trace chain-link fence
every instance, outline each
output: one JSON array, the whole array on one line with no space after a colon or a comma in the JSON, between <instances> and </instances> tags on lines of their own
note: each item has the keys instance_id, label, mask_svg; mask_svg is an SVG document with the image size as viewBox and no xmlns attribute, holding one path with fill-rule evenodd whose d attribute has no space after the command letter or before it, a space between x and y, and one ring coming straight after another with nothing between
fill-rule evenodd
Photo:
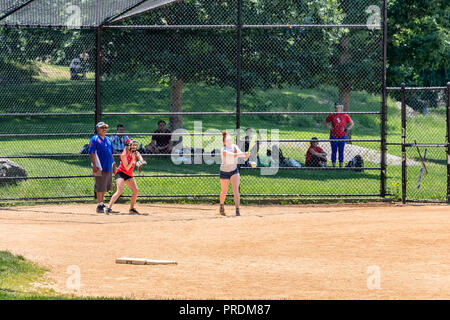
<instances>
[{"instance_id":1,"label":"chain-link fence","mask_svg":"<svg viewBox=\"0 0 450 320\"><path fill-rule=\"evenodd\" d=\"M392 114L393 120L389 122L392 130L387 135L391 137L388 149L393 152L402 154L402 171L392 169L392 185L403 202L423 201L438 202L449 202L450 187L449 136L448 138L449 126L450 100L449 87L421 88L408 88L404 86L396 88L390 88L390 94L395 101L396 109Z\"/></svg>"},{"instance_id":2,"label":"chain-link fence","mask_svg":"<svg viewBox=\"0 0 450 320\"><path fill-rule=\"evenodd\" d=\"M95 123L101 120L110 125L108 135L120 151L125 136L136 139L148 164L136 176L141 198L217 198L220 191L219 174L222 129L231 132L243 151L255 144L257 169L241 162L241 194L246 198L380 198L396 191L386 187L386 166L401 169L401 152L386 153L386 115L396 108L394 99L385 101L385 13L385 2L380 0L298 1L207 0L203 1L72 1L69 9L66 2L36 0L32 1L14 1L0 8L0 61L0 160L5 169L0 180L0 200L36 200L87 199L94 196L92 171L86 146L93 135ZM354 126L345 131L347 124L332 132L325 125L352 119ZM311 159L311 148L323 152L323 160ZM157 143L165 147L169 142L172 152L154 150ZM342 112L334 113L337 100L344 106ZM158 123L163 120L166 128L160 129ZM47 12L39 19L39 11Z\"/></svg>"}]
</instances>

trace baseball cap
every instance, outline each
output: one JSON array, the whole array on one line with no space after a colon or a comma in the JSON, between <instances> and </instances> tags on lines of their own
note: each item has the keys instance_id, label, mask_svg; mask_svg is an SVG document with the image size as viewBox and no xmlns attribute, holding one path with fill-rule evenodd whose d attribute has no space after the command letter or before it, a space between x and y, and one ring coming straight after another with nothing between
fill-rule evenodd
<instances>
[{"instance_id":1,"label":"baseball cap","mask_svg":"<svg viewBox=\"0 0 450 320\"><path fill-rule=\"evenodd\" d=\"M105 127L103 126L109 127L109 125L103 122L98 122L100 123L97 123L96 127L98 128L101 127Z\"/></svg>"},{"instance_id":2,"label":"baseball cap","mask_svg":"<svg viewBox=\"0 0 450 320\"><path fill-rule=\"evenodd\" d=\"M339 101L337 103L336 101L334 105L337 106L343 106L343 103Z\"/></svg>"}]
</instances>

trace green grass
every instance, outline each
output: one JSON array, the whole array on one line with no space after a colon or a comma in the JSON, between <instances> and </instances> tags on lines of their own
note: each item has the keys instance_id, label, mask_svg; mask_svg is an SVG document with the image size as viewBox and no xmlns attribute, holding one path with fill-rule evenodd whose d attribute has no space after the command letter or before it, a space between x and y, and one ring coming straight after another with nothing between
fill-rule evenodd
<instances>
[{"instance_id":1,"label":"green grass","mask_svg":"<svg viewBox=\"0 0 450 320\"><path fill-rule=\"evenodd\" d=\"M31 283L37 281L43 277L45 272L45 269L33 263L26 260L21 256L16 256L8 252L0 251L0 299L31 299L39 297L33 291L38 289L33 289Z\"/></svg>"},{"instance_id":2,"label":"green grass","mask_svg":"<svg viewBox=\"0 0 450 320\"><path fill-rule=\"evenodd\" d=\"M32 262L27 260L22 256L13 254L7 251L0 251L0 300L74 300L102 300L111 298L98 297L94 298L86 297L78 297L74 295L60 294L51 289L35 286L38 282L41 286L49 283L45 276L46 269Z\"/></svg>"},{"instance_id":3,"label":"green grass","mask_svg":"<svg viewBox=\"0 0 450 320\"><path fill-rule=\"evenodd\" d=\"M0 112L94 112L94 82L90 73L84 81L69 81L67 68L40 64L41 74L31 83L0 86L1 103ZM380 192L379 171L354 172L280 171L274 176L262 176L258 173L242 172L241 192L245 194L265 193L286 194L370 194ZM242 94L242 111L318 111L329 112L338 98L337 88L326 87L300 90L294 87L282 89L257 90ZM170 88L147 80L133 81L105 80L103 84L103 112L145 112L168 111L170 103ZM323 125L324 116L241 116L241 128L251 127L255 129L278 129L280 138L309 139L313 136L328 140L329 134ZM41 133L92 133L94 121L92 116L73 117L35 117L31 118L3 117L0 121L0 133L12 134ZM26 180L14 185L0 187L0 198L25 197L48 197L72 195L92 195L93 178ZM51 137L34 138L0 138L0 156L21 155L66 154L78 153L91 137L57 138ZM233 88L202 85L185 84L183 94L183 111L235 111L235 92ZM206 178L141 178L137 177L141 194L219 194L219 185L216 177ZM29 176L90 175L90 163L88 157L78 158L48 159L12 159L27 170ZM445 181L445 154L443 149L429 150L430 174L425 177L420 190L416 190L413 181L421 168L417 166L409 168L408 174L411 178L410 195L415 198L435 198L444 199ZM445 143L445 106L431 110L429 115L419 114L407 122L408 141ZM218 165L175 165L169 159L149 158L149 165L144 167L143 174L200 173L218 173ZM167 121L169 117L135 116L105 116L101 119L115 127L119 123L126 124L126 132L153 132L160 117ZM200 131L235 129L235 116L184 116L183 127L189 131L194 131L196 121L202 121ZM380 139L380 117L376 115L352 115L354 122L353 139ZM352 111L380 111L380 96L361 91L351 93ZM401 134L400 112L397 108L393 99L388 98L388 142L400 142ZM396 191L392 184L401 179L401 167L388 167L388 189ZM294 146L286 146L282 148L284 155L303 163L305 155ZM214 140L206 137L201 143L207 152L221 146L220 136ZM358 142L354 144L379 152L379 143ZM389 146L387 153L401 157L401 147ZM149 143L151 138L147 136L136 137L144 145ZM408 152L408 159L419 160L416 151ZM366 166L374 167L378 165L366 161ZM190 140L185 137L184 144Z\"/></svg>"}]
</instances>

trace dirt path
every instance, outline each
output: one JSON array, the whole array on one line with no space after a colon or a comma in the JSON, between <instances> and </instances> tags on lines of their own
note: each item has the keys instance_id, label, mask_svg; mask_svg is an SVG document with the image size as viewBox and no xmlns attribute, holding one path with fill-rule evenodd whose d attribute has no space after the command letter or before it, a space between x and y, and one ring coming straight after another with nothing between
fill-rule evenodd
<instances>
[{"instance_id":1,"label":"dirt path","mask_svg":"<svg viewBox=\"0 0 450 320\"><path fill-rule=\"evenodd\" d=\"M0 250L9 250L48 267L53 286L59 292L93 296L117 296L138 298L237 299L357 299L378 298L401 299L450 299L450 206L390 206L377 204L369 205L319 206L246 206L241 209L242 217L231 217L232 207L227 207L230 217L219 217L217 206L203 205L168 205L141 205L138 209L149 215L138 216L120 215L108 216L96 214L94 205L15 207L0 209ZM115 259L122 256L174 260L179 263L175 266L140 266L115 264ZM68 266L79 266L81 274L81 288L75 291L67 287ZM373 270L379 270L380 289L368 289L368 278L374 280ZM126 205L118 205L116 209L126 212Z\"/></svg>"}]
</instances>

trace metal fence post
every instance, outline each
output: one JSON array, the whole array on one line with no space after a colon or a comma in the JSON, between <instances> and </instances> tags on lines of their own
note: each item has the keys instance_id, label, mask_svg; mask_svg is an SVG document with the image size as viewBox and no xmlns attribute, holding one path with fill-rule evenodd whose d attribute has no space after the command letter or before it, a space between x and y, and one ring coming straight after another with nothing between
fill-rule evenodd
<instances>
[{"instance_id":1,"label":"metal fence post","mask_svg":"<svg viewBox=\"0 0 450 320\"><path fill-rule=\"evenodd\" d=\"M240 116L241 110L240 112L241 89L241 69L242 47L242 0L238 0L237 5L238 6L237 11L237 32L236 55L236 59L237 57L236 64L236 124L237 134L236 138L238 143L240 139L239 134L240 136Z\"/></svg>"},{"instance_id":2,"label":"metal fence post","mask_svg":"<svg viewBox=\"0 0 450 320\"><path fill-rule=\"evenodd\" d=\"M402 203L405 204L406 202L406 196L407 176L406 178L407 173L406 152L406 116L405 87L405 83L402 83L401 86L401 141L402 163Z\"/></svg>"},{"instance_id":3,"label":"metal fence post","mask_svg":"<svg viewBox=\"0 0 450 320\"><path fill-rule=\"evenodd\" d=\"M386 198L386 133L387 111L387 106L386 108L387 100L386 71L387 53L387 0L383 0L383 44L382 46L383 56L382 60L383 64L382 69L382 90L381 123L381 159L380 164L381 168L380 181L380 194L382 198Z\"/></svg>"},{"instance_id":4,"label":"metal fence post","mask_svg":"<svg viewBox=\"0 0 450 320\"><path fill-rule=\"evenodd\" d=\"M102 102L101 97L102 93L101 88L101 74L102 54L101 50L102 36L102 28L98 27L96 30L96 56L95 79L95 120L94 118L95 124L101 120L101 115L102 111L101 104Z\"/></svg>"},{"instance_id":5,"label":"metal fence post","mask_svg":"<svg viewBox=\"0 0 450 320\"><path fill-rule=\"evenodd\" d=\"M447 134L447 204L450 204L450 82L448 82L447 85L447 110L446 114Z\"/></svg>"}]
</instances>

